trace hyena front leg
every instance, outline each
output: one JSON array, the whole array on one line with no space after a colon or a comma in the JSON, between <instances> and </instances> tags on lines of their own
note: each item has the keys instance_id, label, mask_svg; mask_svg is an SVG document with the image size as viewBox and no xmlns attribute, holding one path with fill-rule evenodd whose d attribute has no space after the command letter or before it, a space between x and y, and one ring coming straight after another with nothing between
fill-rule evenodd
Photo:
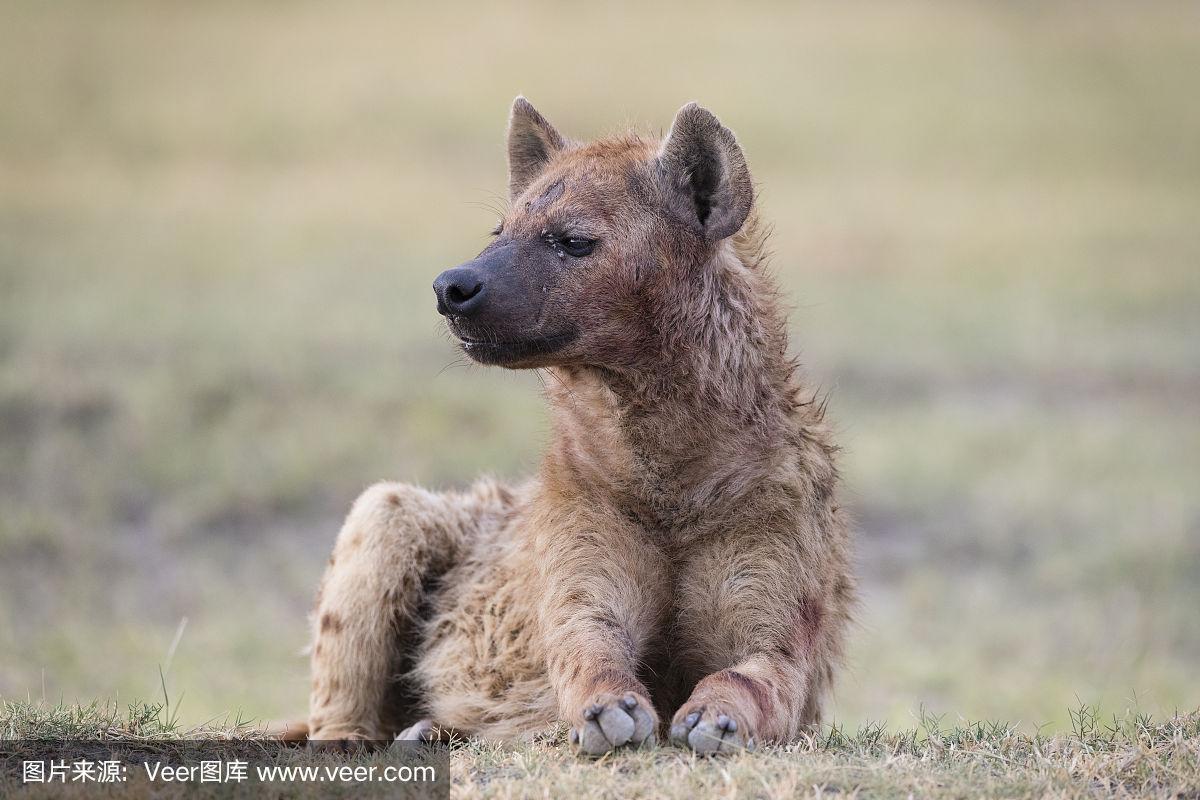
<instances>
[{"instance_id":1,"label":"hyena front leg","mask_svg":"<svg viewBox=\"0 0 1200 800\"><path fill-rule=\"evenodd\" d=\"M341 529L318 593L314 614L311 655L312 685L308 736L310 740L380 739L390 737L398 726L412 720L396 719L397 709L387 708L400 678L396 673L403 663L402 646L411 646L426 580L449 569L481 526L504 512L511 502L507 492L491 484L478 484L470 492L437 494L399 483L379 483L359 496Z\"/></svg>"},{"instance_id":2,"label":"hyena front leg","mask_svg":"<svg viewBox=\"0 0 1200 800\"><path fill-rule=\"evenodd\" d=\"M659 627L666 605L667 582L664 555L628 522L597 509L559 510L552 519L535 515L531 522L537 538L541 584L540 627L546 651L548 673L558 699L561 718L570 725L569 740L585 754L596 756L623 746L638 746L654 741L659 720L648 692L636 673L650 635Z\"/></svg>"},{"instance_id":3,"label":"hyena front leg","mask_svg":"<svg viewBox=\"0 0 1200 800\"><path fill-rule=\"evenodd\" d=\"M704 754L751 748L762 742L783 742L794 738L804 727L819 722L821 702L831 682L833 664L840 655L842 637L847 618L851 587L846 574L826 564L803 564L799 550L784 543L739 541L733 536L728 541L711 543L683 569L677 597L677 634L686 659L702 677L673 718L669 734L672 743Z\"/></svg>"}]
</instances>

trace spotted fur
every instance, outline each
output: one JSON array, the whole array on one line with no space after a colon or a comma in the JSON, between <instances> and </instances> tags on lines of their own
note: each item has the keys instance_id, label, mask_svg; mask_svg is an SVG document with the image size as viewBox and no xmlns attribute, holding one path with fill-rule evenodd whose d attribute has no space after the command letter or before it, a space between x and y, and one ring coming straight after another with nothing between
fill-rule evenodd
<instances>
[{"instance_id":1,"label":"spotted fur","mask_svg":"<svg viewBox=\"0 0 1200 800\"><path fill-rule=\"evenodd\" d=\"M629 134L581 145L568 142L522 99L517 99L509 132L511 206L498 231L503 241L534 241L568 222L595 233L599 248L585 263L554 254L539 319L577 331L563 348L511 366L543 368L553 434L536 478L513 488L483 480L464 492L435 493L404 484L378 484L358 498L337 540L314 610L310 736L323 740L390 736L423 718L467 734L504 739L528 736L565 720L575 744L590 754L663 736L703 753L789 739L821 718L854 601L849 526L839 501L835 449L820 406L802 386L774 283L766 270L765 233L753 210L750 176L735 138L711 114L693 105L682 109L665 141Z\"/></svg>"}]
</instances>

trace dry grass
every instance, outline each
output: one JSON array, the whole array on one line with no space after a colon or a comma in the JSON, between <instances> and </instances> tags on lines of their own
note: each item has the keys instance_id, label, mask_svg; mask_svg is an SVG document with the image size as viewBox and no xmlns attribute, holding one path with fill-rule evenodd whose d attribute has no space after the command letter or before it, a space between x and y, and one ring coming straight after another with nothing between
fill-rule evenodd
<instances>
[{"instance_id":1,"label":"dry grass","mask_svg":"<svg viewBox=\"0 0 1200 800\"><path fill-rule=\"evenodd\" d=\"M549 797L692 799L697 797L784 798L812 797L931 798L1085 798L1089 797L1192 798L1200 795L1200 714L1179 715L1160 721L1131 714L1105 721L1098 718L1095 708L1081 707L1072 712L1072 731L1053 735L1029 734L999 723L946 723L926 714L915 729L890 733L881 726L867 726L853 734L832 728L793 744L724 758L703 759L667 747L609 756L595 762L576 758L557 740L506 746L473 741L454 744L451 754L452 798L536 798ZM9 703L0 708L0 738L92 738L153 741L168 747L173 740L261 736L251 727L237 724L184 728L170 721L161 706L134 706L123 712L113 707L48 707ZM306 797L310 794L299 787L289 796ZM135 796L133 790L112 797Z\"/></svg>"},{"instance_id":2,"label":"dry grass","mask_svg":"<svg viewBox=\"0 0 1200 800\"><path fill-rule=\"evenodd\" d=\"M581 763L558 747L541 745L507 749L468 743L454 758L456 797L536 797L673 798L718 797L789 798L799 797L946 798L958 797L1059 798L1093 797L1192 798L1200 788L1200 715L1178 717L1159 723L1144 719L1115 720L1108 726L1097 726L1090 710L1084 709L1082 732L1049 736L1030 735L997 723L958 724L944 729L936 720L927 720L917 729L893 733L871 726L851 735L832 730L787 747L774 747L721 760L705 760L667 748L616 757L597 764Z\"/></svg>"}]
</instances>

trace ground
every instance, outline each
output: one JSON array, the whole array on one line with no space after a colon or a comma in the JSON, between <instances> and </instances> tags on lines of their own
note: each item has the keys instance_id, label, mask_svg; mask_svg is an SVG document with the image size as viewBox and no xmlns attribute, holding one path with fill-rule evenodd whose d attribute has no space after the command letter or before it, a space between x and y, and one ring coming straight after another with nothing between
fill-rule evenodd
<instances>
[{"instance_id":1,"label":"ground","mask_svg":"<svg viewBox=\"0 0 1200 800\"><path fill-rule=\"evenodd\" d=\"M1024 733L999 723L953 724L929 715L911 730L888 732L881 726L867 726L855 733L828 728L797 743L724 758L702 758L668 747L610 755L596 762L578 758L561 745L546 741L509 745L467 742L451 745L451 798L593 797L618 799L692 800L697 797L791 798L836 796L886 798L1082 798L1089 797L1194 798L1200 795L1200 713L1157 720L1131 715L1106 721L1098 718L1094 708L1082 706L1072 710L1072 730L1054 735ZM159 706L69 708L8 704L0 708L0 737L103 737L169 743L188 738L256 735L251 726L227 725L189 730L171 722L169 709ZM320 793L298 785L282 796L309 797ZM187 797L220 796L218 788L201 786ZM113 797L136 796L132 791L112 793Z\"/></svg>"},{"instance_id":2,"label":"ground","mask_svg":"<svg viewBox=\"0 0 1200 800\"><path fill-rule=\"evenodd\" d=\"M775 223L773 267L793 305L792 340L839 431L849 503L859 521L864 598L830 719L849 732L878 720L895 732L917 725L921 709L956 719L1009 720L1023 736L1069 732L1077 697L1096 705L1103 720L1130 709L1159 718L1200 706L1200 492L1200 224L1199 6L1193 3L985 4L610 4L411 8L395 3L16 3L0 5L0 608L0 698L48 704L160 697L160 668L182 725L237 714L258 720L300 716L306 703L305 615L340 521L356 493L380 477L454 487L485 471L509 479L534 469L547 430L535 376L465 366L442 335L430 288L433 276L481 249L505 187L503 125L512 96L523 92L565 132L582 139L635 123L661 130L685 101L702 100L739 134L759 185L762 215ZM598 766L568 765L564 777L638 769L642 756ZM518 758L468 750L480 768ZM558 757L534 748L529 769Z\"/></svg>"}]
</instances>

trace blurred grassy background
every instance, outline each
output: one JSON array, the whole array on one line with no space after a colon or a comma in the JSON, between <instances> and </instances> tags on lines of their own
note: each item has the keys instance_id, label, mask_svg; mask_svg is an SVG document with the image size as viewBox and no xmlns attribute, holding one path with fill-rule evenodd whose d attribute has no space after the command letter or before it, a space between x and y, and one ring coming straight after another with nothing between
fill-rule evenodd
<instances>
[{"instance_id":1,"label":"blurred grassy background","mask_svg":"<svg viewBox=\"0 0 1200 800\"><path fill-rule=\"evenodd\" d=\"M1151 713L1200 704L1200 102L1200 7L1195 4L522 4L5 2L0 19L0 696L72 699L158 697L160 664L185 719L199 721L237 710L265 717L294 716L306 709L305 614L341 516L359 489L381 476L451 487L483 471L511 477L533 469L547 430L534 376L454 366L427 288L435 273L480 249L505 187L503 128L510 98L522 91L567 134L586 139L633 123L661 130L684 101L701 99L739 133L760 185L763 213L776 223L775 267L795 305L794 339L815 383L830 389L860 534L865 603L834 717L911 724L914 709L1063 726L1077 697L1114 711L1132 703ZM182 617L189 622L168 666L168 652Z\"/></svg>"}]
</instances>

